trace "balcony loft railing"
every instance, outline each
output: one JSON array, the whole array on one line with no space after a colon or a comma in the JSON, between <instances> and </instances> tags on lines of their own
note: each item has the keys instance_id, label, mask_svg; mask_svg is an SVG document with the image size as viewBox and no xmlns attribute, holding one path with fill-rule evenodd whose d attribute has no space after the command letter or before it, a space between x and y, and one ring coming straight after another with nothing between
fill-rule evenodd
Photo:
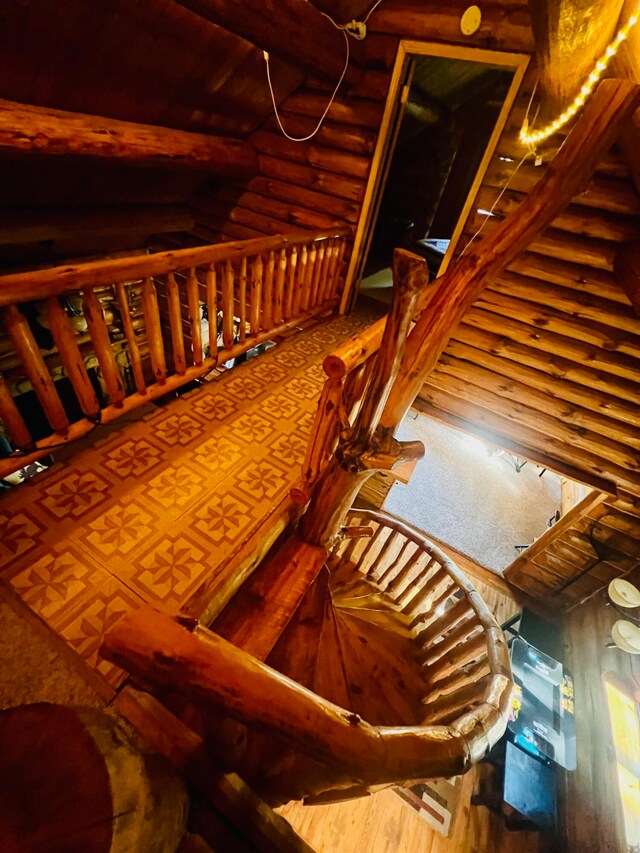
<instances>
[{"instance_id":1,"label":"balcony loft railing","mask_svg":"<svg viewBox=\"0 0 640 853\"><path fill-rule=\"evenodd\" d=\"M276 236L141 256L120 258L0 276L0 319L4 336L0 338L0 417L11 452L0 460L0 478L49 453L51 448L74 440L187 383L336 304L348 231L338 229L312 234ZM39 416L38 435L33 435L20 396L32 391L31 407Z\"/></svg>"}]
</instances>

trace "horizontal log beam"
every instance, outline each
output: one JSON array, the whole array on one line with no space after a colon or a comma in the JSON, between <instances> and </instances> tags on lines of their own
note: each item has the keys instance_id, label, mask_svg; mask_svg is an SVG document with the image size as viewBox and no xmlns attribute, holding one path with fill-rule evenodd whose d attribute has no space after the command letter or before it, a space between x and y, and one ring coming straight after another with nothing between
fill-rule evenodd
<instances>
[{"instance_id":1,"label":"horizontal log beam","mask_svg":"<svg viewBox=\"0 0 640 853\"><path fill-rule=\"evenodd\" d=\"M75 155L110 158L161 165L187 166L222 175L251 175L257 171L257 157L252 145L243 140L214 136L90 115L21 104L0 99L0 152L19 152L25 154Z\"/></svg>"},{"instance_id":2,"label":"horizontal log beam","mask_svg":"<svg viewBox=\"0 0 640 853\"><path fill-rule=\"evenodd\" d=\"M577 463L584 451L585 465L588 456L592 457L591 464L598 459L600 463L597 473L618 471L624 480L628 476L634 476L635 482L640 482L640 465L637 452L618 442L594 433L581 424L563 420L558 416L566 407L554 405L550 399L543 411L530 405L535 392L530 392L524 402L520 402L516 394L509 394L521 387L516 383L497 383L491 372L471 366L461 371L465 378L461 378L455 364L445 364L431 375L422 394L428 395L434 388L467 401L472 406L477 406L509 420L515 430L523 428L538 436L538 442L553 438L559 451L568 459L573 452ZM486 387L500 387L499 395Z\"/></svg>"},{"instance_id":3,"label":"horizontal log beam","mask_svg":"<svg viewBox=\"0 0 640 853\"><path fill-rule=\"evenodd\" d=\"M617 493L612 474L608 477L600 458L572 448L564 443L487 409L481 407L431 385L426 385L420 395L414 402L414 407L434 418L457 429L473 434L495 446L577 481L611 494ZM638 488L639 479L631 484L625 472L623 485L628 488Z\"/></svg>"},{"instance_id":4,"label":"horizontal log beam","mask_svg":"<svg viewBox=\"0 0 640 853\"><path fill-rule=\"evenodd\" d=\"M79 238L114 237L125 234L149 235L177 231L191 231L196 224L193 215L187 206L134 206L130 207L53 208L21 210L17 209L8 214L0 214L0 245L53 241L66 241Z\"/></svg>"},{"instance_id":5,"label":"horizontal log beam","mask_svg":"<svg viewBox=\"0 0 640 853\"><path fill-rule=\"evenodd\" d=\"M241 6L229 0L177 0L178 3L203 18L237 35L259 48L297 67L331 77L336 83L342 73L345 62L345 40L341 32L307 0L244 0Z\"/></svg>"},{"instance_id":6,"label":"horizontal log beam","mask_svg":"<svg viewBox=\"0 0 640 853\"><path fill-rule=\"evenodd\" d=\"M482 310L474 306L465 316L463 325L469 325L502 337L506 337L518 343L552 356L558 355L567 362L574 362L576 375L586 377L585 371L590 370L588 382L592 375L600 384L594 386L613 394L635 400L640 406L640 387L636 384L638 380L638 369L636 360L625 354L608 352L588 343L548 331L543 336L534 331L536 327L487 310ZM598 371L603 371L606 375L605 387L598 377ZM562 375L565 373L553 368L553 359L548 359L552 372ZM581 377L575 381L584 381Z\"/></svg>"}]
</instances>

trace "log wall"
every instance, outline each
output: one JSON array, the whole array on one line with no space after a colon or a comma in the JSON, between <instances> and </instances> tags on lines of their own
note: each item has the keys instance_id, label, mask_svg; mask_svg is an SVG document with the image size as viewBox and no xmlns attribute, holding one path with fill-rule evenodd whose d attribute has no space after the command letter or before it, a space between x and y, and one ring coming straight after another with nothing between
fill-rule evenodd
<instances>
[{"instance_id":1,"label":"log wall","mask_svg":"<svg viewBox=\"0 0 640 853\"><path fill-rule=\"evenodd\" d=\"M624 158L615 147L602 161L589 184L516 261L493 282L465 316L416 402L420 409L436 419L471 432L538 464L615 496L539 555L523 554L507 572L508 579L537 598L550 598L563 608L584 600L613 578L627 572L638 559L640 472L640 321L613 271L614 257L622 246L637 239L640 229L640 200ZM524 115L527 79L475 201L459 245L459 252L471 238L482 241L523 199L546 168L529 160L518 168L517 129ZM585 533L594 526L597 535L604 524L624 533L627 538L604 546L607 554L595 552ZM487 218L477 211L493 209L494 216Z\"/></svg>"},{"instance_id":2,"label":"log wall","mask_svg":"<svg viewBox=\"0 0 640 853\"><path fill-rule=\"evenodd\" d=\"M368 35L362 43L351 41L352 61L365 69L357 84L340 90L318 135L308 142L291 142L282 135L274 117L269 117L251 138L259 153L259 172L251 181L221 186L210 183L194 198L194 211L198 224L194 232L208 240L245 238L294 229L309 229L358 224L397 49L401 38L450 43L456 45L526 53L533 52L533 43L526 3L521 0L510 3L493 0L483 8L483 22L477 34L467 37L460 32L459 19L467 4L456 1L444 8L439 4L385 0L368 21ZM280 114L285 129L292 136L305 136L313 131L330 98L331 85L308 76L303 85L282 103Z\"/></svg>"}]
</instances>

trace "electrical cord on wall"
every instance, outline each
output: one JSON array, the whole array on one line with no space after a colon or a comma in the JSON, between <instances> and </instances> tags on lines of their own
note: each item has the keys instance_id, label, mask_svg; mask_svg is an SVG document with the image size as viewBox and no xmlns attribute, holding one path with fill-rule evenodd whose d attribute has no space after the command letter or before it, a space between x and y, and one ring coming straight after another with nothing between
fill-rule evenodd
<instances>
[{"instance_id":1,"label":"electrical cord on wall","mask_svg":"<svg viewBox=\"0 0 640 853\"><path fill-rule=\"evenodd\" d=\"M295 137L288 134L283 125L279 115L271 77L269 55L268 51L263 51L266 68L267 79L275 116L279 127L283 135L292 142L304 142L313 138L319 131L333 103L346 74L349 65L350 55L349 35L359 40L363 40L366 36L366 23L371 15L383 0L377 0L367 14L363 21L354 20L341 26L329 15L323 12L320 13L329 20L335 28L342 31L345 39L345 61L343 70L327 105L314 130L306 136L300 137Z\"/></svg>"}]
</instances>

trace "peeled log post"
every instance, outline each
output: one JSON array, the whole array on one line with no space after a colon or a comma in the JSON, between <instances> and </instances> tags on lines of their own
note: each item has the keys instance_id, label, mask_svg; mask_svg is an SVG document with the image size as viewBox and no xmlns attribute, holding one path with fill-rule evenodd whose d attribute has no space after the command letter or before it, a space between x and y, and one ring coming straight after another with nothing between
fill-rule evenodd
<instances>
[{"instance_id":1,"label":"peeled log post","mask_svg":"<svg viewBox=\"0 0 640 853\"><path fill-rule=\"evenodd\" d=\"M3 310L4 326L23 367L26 374L29 379L48 420L53 430L60 434L65 434L69 427L69 421L50 374L24 314L14 305L8 305Z\"/></svg>"},{"instance_id":2,"label":"peeled log post","mask_svg":"<svg viewBox=\"0 0 640 853\"><path fill-rule=\"evenodd\" d=\"M26 425L5 382L3 375L0 372L0 419L4 424L7 429L13 445L18 448L29 448L32 444L32 438Z\"/></svg>"},{"instance_id":3,"label":"peeled log post","mask_svg":"<svg viewBox=\"0 0 640 853\"><path fill-rule=\"evenodd\" d=\"M387 318L382 340L373 369L373 374L366 390L362 405L353 429L346 440L342 440L323 477L319 480L310 504L301 520L300 535L304 541L329 547L343 523L345 514L363 483L375 470L392 464L391 455L400 448L381 448L374 444L373 437L387 397L396 377L412 317L417 292L423 281L424 260L397 248L394 255L394 299L391 311ZM383 460L380 449L387 453Z\"/></svg>"},{"instance_id":4,"label":"peeled log post","mask_svg":"<svg viewBox=\"0 0 640 853\"><path fill-rule=\"evenodd\" d=\"M545 174L513 215L508 217L490 236L456 263L439 279L436 293L410 334L402 364L401 379L392 389L380 422L382 434L391 435L417 395L425 379L434 368L454 329L487 285L507 267L584 187L604 154L615 141L620 124L637 106L640 99L640 88L629 81L603 80Z\"/></svg>"},{"instance_id":5,"label":"peeled log post","mask_svg":"<svg viewBox=\"0 0 640 853\"><path fill-rule=\"evenodd\" d=\"M153 164L181 165L201 169L220 175L250 176L257 171L257 155L252 145L245 141L148 125L0 100L0 151L56 155L79 155L147 162Z\"/></svg>"},{"instance_id":6,"label":"peeled log post","mask_svg":"<svg viewBox=\"0 0 640 853\"><path fill-rule=\"evenodd\" d=\"M98 417L100 410L100 406L90 379L72 327L66 313L57 297L51 297L45 301L48 324L68 377L70 380L83 412L88 417L94 419Z\"/></svg>"}]
</instances>

